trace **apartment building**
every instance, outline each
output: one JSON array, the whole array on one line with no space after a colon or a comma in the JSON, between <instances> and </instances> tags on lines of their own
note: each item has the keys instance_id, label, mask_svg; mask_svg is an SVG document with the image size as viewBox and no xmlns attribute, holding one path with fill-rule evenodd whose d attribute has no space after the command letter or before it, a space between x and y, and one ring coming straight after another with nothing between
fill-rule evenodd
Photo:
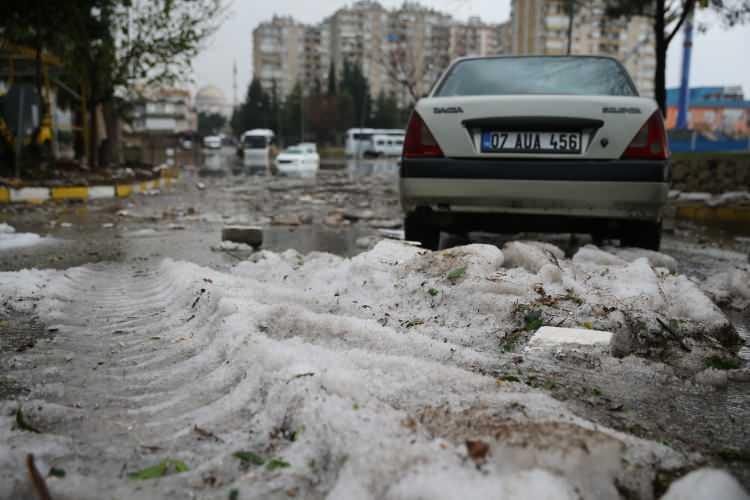
<instances>
[{"instance_id":1,"label":"apartment building","mask_svg":"<svg viewBox=\"0 0 750 500\"><path fill-rule=\"evenodd\" d=\"M626 66L641 94L647 96L653 96L653 77L655 65L655 53L652 29L648 19L643 17L613 19L605 16L605 0L594 0L584 3L579 3L574 10L570 54L606 55L618 58ZM512 32L511 49L514 54L532 54L559 55L568 53L568 30L570 19L563 0L511 0L511 20Z\"/></svg>"},{"instance_id":2,"label":"apartment building","mask_svg":"<svg viewBox=\"0 0 750 500\"><path fill-rule=\"evenodd\" d=\"M376 95L383 91L387 91L387 76L382 69L385 60L384 43L387 36L389 15L385 8L376 1L361 0L346 8L339 9L321 23L328 35L325 41L321 38L320 51L327 55L328 66L321 68L321 79L327 83L329 68L332 63L340 76L345 61L359 64L371 87L371 94Z\"/></svg>"},{"instance_id":3,"label":"apartment building","mask_svg":"<svg viewBox=\"0 0 750 500\"><path fill-rule=\"evenodd\" d=\"M497 25L484 23L477 17L470 17L466 23L456 23L450 27L450 46L449 51L452 57L458 57L469 56L479 54L496 54L502 52L501 30Z\"/></svg>"},{"instance_id":4,"label":"apartment building","mask_svg":"<svg viewBox=\"0 0 750 500\"><path fill-rule=\"evenodd\" d=\"M410 104L414 97L426 93L452 59L459 56L496 54L510 49L510 23L502 25L484 23L476 17L465 23L456 21L449 15L413 2L406 2L396 9L388 10L374 0L360 0L350 6L339 9L316 26L305 26L288 17L276 17L259 25L253 32L253 70L267 92L275 85L282 98L288 95L296 82L301 81L306 92L310 92L317 81L325 90L332 63L340 77L345 61L358 64L369 81L371 95L375 97L382 93L395 95L402 106Z\"/></svg>"},{"instance_id":5,"label":"apartment building","mask_svg":"<svg viewBox=\"0 0 750 500\"><path fill-rule=\"evenodd\" d=\"M253 30L253 62L254 76L259 79L264 90L270 93L274 89L282 99L286 97L292 90L297 82L306 76L306 61L315 61L316 32L296 21L290 16L274 16L270 21L262 23Z\"/></svg>"},{"instance_id":6,"label":"apartment building","mask_svg":"<svg viewBox=\"0 0 750 500\"><path fill-rule=\"evenodd\" d=\"M152 133L175 133L195 131L197 127L197 119L196 114L191 108L191 95L189 91L180 89L162 87L158 88L138 88L139 97L133 101L133 107L131 124L133 132Z\"/></svg>"}]
</instances>

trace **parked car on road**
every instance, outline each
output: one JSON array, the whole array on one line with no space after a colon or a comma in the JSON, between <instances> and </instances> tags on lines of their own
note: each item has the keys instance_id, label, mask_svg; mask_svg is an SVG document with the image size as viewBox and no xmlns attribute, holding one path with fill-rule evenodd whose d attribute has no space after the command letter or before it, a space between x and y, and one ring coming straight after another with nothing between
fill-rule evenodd
<instances>
[{"instance_id":1,"label":"parked car on road","mask_svg":"<svg viewBox=\"0 0 750 500\"><path fill-rule=\"evenodd\" d=\"M282 151L277 157L275 162L278 173L282 175L313 175L318 171L320 158L318 154L316 145L311 143L304 143L292 146Z\"/></svg>"},{"instance_id":2,"label":"parked car on road","mask_svg":"<svg viewBox=\"0 0 750 500\"><path fill-rule=\"evenodd\" d=\"M206 136L203 140L203 144L204 148L209 149L220 149L222 145L222 138L219 136Z\"/></svg>"},{"instance_id":3,"label":"parked car on road","mask_svg":"<svg viewBox=\"0 0 750 500\"><path fill-rule=\"evenodd\" d=\"M623 245L659 249L662 219L670 181L669 150L662 117L655 100L641 97L624 67L614 58L585 56L512 56L459 59L451 64L426 98L419 100L408 124L400 173L400 189L405 216L405 237L431 248L438 246L440 231L462 234L475 230L509 233L521 231L590 232L596 241L609 237L618 237Z\"/></svg>"}]
</instances>

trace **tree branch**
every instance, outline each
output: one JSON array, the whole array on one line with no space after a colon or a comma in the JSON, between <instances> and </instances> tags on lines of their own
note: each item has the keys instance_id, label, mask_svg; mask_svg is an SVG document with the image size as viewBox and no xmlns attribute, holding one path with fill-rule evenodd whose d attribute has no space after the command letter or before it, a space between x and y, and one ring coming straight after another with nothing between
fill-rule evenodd
<instances>
[{"instance_id":1,"label":"tree branch","mask_svg":"<svg viewBox=\"0 0 750 500\"><path fill-rule=\"evenodd\" d=\"M670 35L665 39L666 46L669 46L672 40L684 23L689 15L695 8L696 0L684 0L682 12L679 20L677 24L674 28Z\"/></svg>"}]
</instances>

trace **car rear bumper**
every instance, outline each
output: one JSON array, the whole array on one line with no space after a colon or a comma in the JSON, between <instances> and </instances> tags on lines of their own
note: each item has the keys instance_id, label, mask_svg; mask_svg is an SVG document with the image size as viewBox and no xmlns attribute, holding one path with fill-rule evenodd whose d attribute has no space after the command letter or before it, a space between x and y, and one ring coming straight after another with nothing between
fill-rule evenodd
<instances>
[{"instance_id":1,"label":"car rear bumper","mask_svg":"<svg viewBox=\"0 0 750 500\"><path fill-rule=\"evenodd\" d=\"M401 179L400 183L402 204L407 213L419 208L428 208L435 212L519 214L645 220L660 221L669 188L670 169L669 162L637 161L503 161L442 159L403 159L400 171Z\"/></svg>"}]
</instances>

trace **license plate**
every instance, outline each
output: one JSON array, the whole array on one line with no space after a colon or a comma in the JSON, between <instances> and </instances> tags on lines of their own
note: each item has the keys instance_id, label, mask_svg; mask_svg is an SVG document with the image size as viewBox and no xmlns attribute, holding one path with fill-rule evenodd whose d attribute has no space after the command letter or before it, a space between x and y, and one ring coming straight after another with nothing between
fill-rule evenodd
<instances>
[{"instance_id":1,"label":"license plate","mask_svg":"<svg viewBox=\"0 0 750 500\"><path fill-rule=\"evenodd\" d=\"M576 154L581 152L582 146L582 133L578 132L497 132L490 131L482 133L481 151L489 153L532 153Z\"/></svg>"}]
</instances>

